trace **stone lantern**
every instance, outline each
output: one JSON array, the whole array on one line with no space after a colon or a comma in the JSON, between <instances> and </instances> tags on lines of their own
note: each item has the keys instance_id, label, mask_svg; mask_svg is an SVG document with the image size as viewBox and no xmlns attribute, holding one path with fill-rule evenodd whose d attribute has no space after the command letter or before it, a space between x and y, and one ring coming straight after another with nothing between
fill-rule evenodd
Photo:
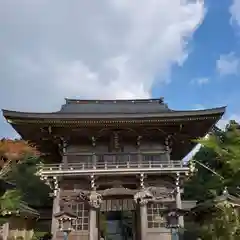
<instances>
[{"instance_id":1,"label":"stone lantern","mask_svg":"<svg viewBox=\"0 0 240 240\"><path fill-rule=\"evenodd\" d=\"M178 220L179 216L178 212L174 210L172 211L170 211L167 215L167 220L168 224L167 224L169 228L179 228Z\"/></svg>"},{"instance_id":2,"label":"stone lantern","mask_svg":"<svg viewBox=\"0 0 240 240\"><path fill-rule=\"evenodd\" d=\"M59 226L59 230L64 233L64 239L67 240L68 238L69 233L73 230L73 225L77 218L77 216L73 213L69 211L62 211L60 212L55 214L55 217L58 222Z\"/></svg>"},{"instance_id":3,"label":"stone lantern","mask_svg":"<svg viewBox=\"0 0 240 240\"><path fill-rule=\"evenodd\" d=\"M176 210L172 210L168 212L167 217L167 223L168 221L167 225L168 227L171 231L171 239L174 240L179 240L179 219L178 221L179 217L179 212Z\"/></svg>"}]
</instances>

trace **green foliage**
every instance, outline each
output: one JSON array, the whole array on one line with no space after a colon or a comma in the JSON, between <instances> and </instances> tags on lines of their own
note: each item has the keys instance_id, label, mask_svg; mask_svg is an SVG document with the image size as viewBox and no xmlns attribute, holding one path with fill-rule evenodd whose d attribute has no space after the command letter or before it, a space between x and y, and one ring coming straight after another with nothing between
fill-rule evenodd
<instances>
[{"instance_id":1,"label":"green foliage","mask_svg":"<svg viewBox=\"0 0 240 240\"><path fill-rule=\"evenodd\" d=\"M195 162L196 171L190 179L186 182L184 195L185 199L192 199L202 202L210 201L213 206L206 206L205 210L197 213L197 220L191 229L195 229L195 232L200 232L201 238L204 240L216 239L217 240L235 240L240 239L240 223L239 212L235 211L231 205L226 204L227 202L217 204L210 199L214 199L222 193L225 187L227 187L230 194L238 196L238 189L240 185L240 126L235 122L231 121L228 125L225 130L218 129L207 138L199 140L199 142L202 146L199 152L195 156L194 162Z\"/></svg>"},{"instance_id":2,"label":"green foliage","mask_svg":"<svg viewBox=\"0 0 240 240\"><path fill-rule=\"evenodd\" d=\"M227 127L225 131L219 136L219 135L212 134L206 139L202 139L198 142L208 149L210 149L216 154L215 159L220 163L218 164L224 165L225 168L227 168L227 172L225 171L225 174L228 174L227 178L228 177L232 176L229 174L235 173L239 171L240 163L239 158L240 160L240 132L239 125L235 123L230 123Z\"/></svg>"},{"instance_id":3,"label":"green foliage","mask_svg":"<svg viewBox=\"0 0 240 240\"><path fill-rule=\"evenodd\" d=\"M11 164L9 169L5 175L0 178L15 184L15 190L7 190L4 194L3 190L3 195L0 199L0 208L3 215L3 210L8 211L12 211L17 210L21 201L28 203L28 205L35 207L44 206L49 206L53 203L49 196L50 190L48 186L44 182L40 180L39 176L36 175L37 170L37 166L41 161L40 157L36 155L32 154L27 154L23 155L18 155L22 157Z\"/></svg>"},{"instance_id":4,"label":"green foliage","mask_svg":"<svg viewBox=\"0 0 240 240\"><path fill-rule=\"evenodd\" d=\"M234 209L231 205L226 202L221 202L216 205L216 210L213 214L211 218L205 220L205 224L202 225L201 230L201 237L205 240L210 240L214 239L219 240L239 240L240 238L240 219L239 214L236 209Z\"/></svg>"},{"instance_id":5,"label":"green foliage","mask_svg":"<svg viewBox=\"0 0 240 240\"><path fill-rule=\"evenodd\" d=\"M194 161L199 162L199 164L196 163L197 172L186 182L185 189L184 197L187 199L194 199L200 201L213 198L220 194L220 193L226 185L230 192L236 192L236 188L240 183L240 132L239 125L234 122L230 122L224 131L219 130L208 136L210 137L199 140L199 142L202 146L198 153L195 156ZM202 163L206 167L201 166ZM210 168L213 171L209 171Z\"/></svg>"},{"instance_id":6,"label":"green foliage","mask_svg":"<svg viewBox=\"0 0 240 240\"><path fill-rule=\"evenodd\" d=\"M44 182L40 180L39 176L36 175L37 168L37 164L39 164L41 160L40 158L34 157L29 157L23 160L22 163L12 166L12 170L8 173L7 178L7 180L12 182L16 184L16 188L20 192L22 196L22 200L28 203L29 205L37 207L40 206L48 206L52 204L52 201L50 197L49 198L50 189Z\"/></svg>"},{"instance_id":7,"label":"green foliage","mask_svg":"<svg viewBox=\"0 0 240 240\"><path fill-rule=\"evenodd\" d=\"M184 198L187 199L200 201L204 201L208 199L214 198L217 194L219 194L222 188L223 184L222 180L216 175L214 174L206 168L197 163L195 165L196 170L197 170L193 176L185 183L184 190ZM209 149L205 147L201 147L201 148L197 154L196 153L195 159L200 163L217 172L221 171L221 167L222 167L216 159L216 155L212 149Z\"/></svg>"},{"instance_id":8,"label":"green foliage","mask_svg":"<svg viewBox=\"0 0 240 240\"><path fill-rule=\"evenodd\" d=\"M33 236L32 239L33 240L50 239L51 239L51 233L45 232L43 232L35 231Z\"/></svg>"},{"instance_id":9,"label":"green foliage","mask_svg":"<svg viewBox=\"0 0 240 240\"><path fill-rule=\"evenodd\" d=\"M0 199L0 204L1 214L4 215L4 212L9 211L14 211L19 207L21 199L21 192L18 190L7 190L4 194Z\"/></svg>"}]
</instances>

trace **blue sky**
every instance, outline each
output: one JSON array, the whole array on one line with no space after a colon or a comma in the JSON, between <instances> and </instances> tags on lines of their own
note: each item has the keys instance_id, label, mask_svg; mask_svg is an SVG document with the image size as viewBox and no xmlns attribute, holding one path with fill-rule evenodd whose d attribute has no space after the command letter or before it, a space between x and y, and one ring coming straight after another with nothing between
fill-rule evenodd
<instances>
[{"instance_id":1,"label":"blue sky","mask_svg":"<svg viewBox=\"0 0 240 240\"><path fill-rule=\"evenodd\" d=\"M100 5L98 0L89 1L84 3L76 0L67 3L63 0L43 1L37 1L23 0L20 5L17 0L8 2L0 0L0 108L23 111L38 111L45 112L58 110L64 101L64 97L79 98L142 98L163 96L171 109L196 109L209 108L227 105L227 112L221 125L232 118L240 121L240 109L238 105L240 88L239 76L240 72L240 0L170 0L155 1L151 0L113 0L102 0ZM0 137L15 137L16 133L6 123L4 119L0 116Z\"/></svg>"},{"instance_id":2,"label":"blue sky","mask_svg":"<svg viewBox=\"0 0 240 240\"><path fill-rule=\"evenodd\" d=\"M238 60L240 52L240 41L239 30L237 26L230 24L231 15L229 9L233 2L226 0L219 1L211 0L205 2L207 11L203 22L198 29L193 35L193 38L188 47L190 51L188 58L182 66L175 66L172 72L171 78L175 80L169 84L164 86L160 91L166 98L169 103L175 108L180 109L184 107L191 109L192 108L209 108L217 106L227 105L227 111L226 118L240 113L239 105L238 103L240 96L239 65L236 73L234 68L229 74L222 74L217 68L217 62L221 56L232 54ZM159 96L159 88L153 91L154 96ZM177 80L181 78L181 82Z\"/></svg>"}]
</instances>

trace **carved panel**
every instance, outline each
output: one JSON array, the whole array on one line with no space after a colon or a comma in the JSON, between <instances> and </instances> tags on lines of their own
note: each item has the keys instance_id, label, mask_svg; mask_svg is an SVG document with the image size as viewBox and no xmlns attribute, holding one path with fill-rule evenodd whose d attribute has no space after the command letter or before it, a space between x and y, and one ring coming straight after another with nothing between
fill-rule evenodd
<instances>
[{"instance_id":1,"label":"carved panel","mask_svg":"<svg viewBox=\"0 0 240 240\"><path fill-rule=\"evenodd\" d=\"M69 145L67 148L66 152L69 153L75 153L84 152L82 153L87 152L93 152L94 147L89 144L90 145Z\"/></svg>"}]
</instances>

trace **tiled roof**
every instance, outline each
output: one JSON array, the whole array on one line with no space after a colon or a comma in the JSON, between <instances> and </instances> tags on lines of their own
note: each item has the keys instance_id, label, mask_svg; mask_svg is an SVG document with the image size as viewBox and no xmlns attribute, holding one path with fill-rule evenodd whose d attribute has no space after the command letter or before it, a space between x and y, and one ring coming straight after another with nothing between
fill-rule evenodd
<instances>
[{"instance_id":1,"label":"tiled roof","mask_svg":"<svg viewBox=\"0 0 240 240\"><path fill-rule=\"evenodd\" d=\"M39 216L39 212L34 209L28 206L29 205L25 202L21 202L17 210L11 211L3 210L1 213L2 216L8 216L12 215L26 217L34 218L38 218Z\"/></svg>"},{"instance_id":2,"label":"tiled roof","mask_svg":"<svg viewBox=\"0 0 240 240\"><path fill-rule=\"evenodd\" d=\"M163 99L152 99L130 100L73 100L67 99L66 104L62 105L62 107L60 111L62 113L143 113L150 112L148 113L159 112L166 112L171 111L168 107L162 100Z\"/></svg>"}]
</instances>

